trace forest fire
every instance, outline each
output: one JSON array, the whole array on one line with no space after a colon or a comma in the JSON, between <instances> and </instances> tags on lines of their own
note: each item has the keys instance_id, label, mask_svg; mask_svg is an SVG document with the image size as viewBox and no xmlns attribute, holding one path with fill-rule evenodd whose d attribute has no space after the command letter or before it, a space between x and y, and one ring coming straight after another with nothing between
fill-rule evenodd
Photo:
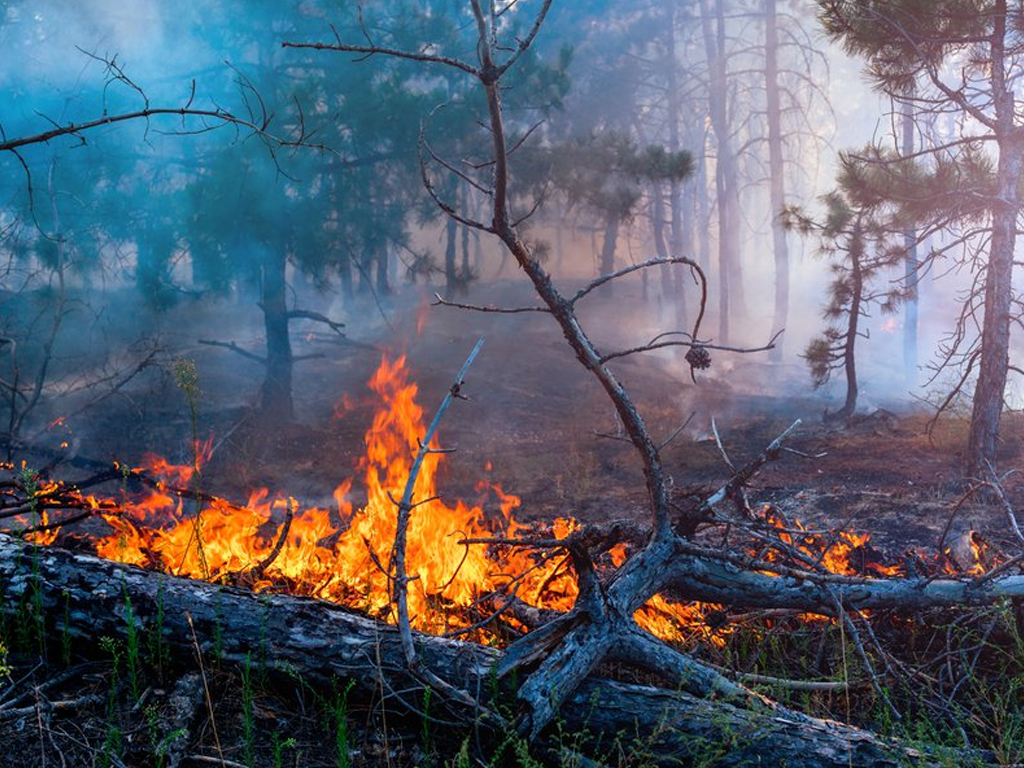
<instances>
[{"instance_id":1,"label":"forest fire","mask_svg":"<svg viewBox=\"0 0 1024 768\"><path fill-rule=\"evenodd\" d=\"M131 472L157 479L141 496L122 489L121 499L74 495L77 505L95 511L113 531L92 541L98 556L197 579L247 584L258 590L281 590L337 602L386 620L395 621L387 569L395 534L395 499L401 496L423 428L423 410L416 400L418 386L410 381L404 358L385 358L368 384L381 403L365 436L365 454L359 464L367 503L356 509L350 499L354 478L347 478L334 489L335 509L301 508L294 498L271 498L266 487L253 490L244 506L202 492L202 469L212 453L212 439L195 445L193 465L177 465L150 453L138 468L119 467L126 480ZM439 496L436 474L445 454L431 453L418 474L408 539L409 599L413 626L424 631L440 633L469 626L499 592L538 609L565 611L572 607L578 591L567 556L538 556L513 546L469 546L465 539L514 538L526 528L513 517L521 499L484 480L476 486L482 498L490 497L497 508L490 512L459 500L451 506ZM666 637L680 637L679 622L698 623L699 613L659 599L637 614L644 625ZM551 525L551 536L561 540L579 527L572 518L559 518ZM56 542L57 528L28 534L39 544ZM354 407L346 394L334 412L344 414ZM69 493L55 484L38 493ZM36 526L45 527L51 522L45 509ZM620 549L615 566L625 557Z\"/></svg>"},{"instance_id":2,"label":"forest fire","mask_svg":"<svg viewBox=\"0 0 1024 768\"><path fill-rule=\"evenodd\" d=\"M358 508L352 502L355 478L347 478L334 489L334 508L301 507L294 498L272 498L266 488L254 489L243 506L203 492L202 471L212 452L212 440L195 443L192 465L176 465L150 454L138 468L118 467L126 482L132 473L156 479L144 494L129 493L124 482L120 498L76 495L77 506L99 515L113 530L93 541L98 556L197 579L311 596L346 605L387 621L395 621L388 571L395 534L396 509L424 428L424 414L403 357L384 358L368 384L380 403L364 439L365 452L358 465L367 502ZM480 504L448 503L439 496L437 473L445 454L430 452L417 478L407 546L410 612L414 628L436 634L471 627L494 611L518 602L534 608L565 612L579 595L570 557L557 548L537 551L527 545L532 530L514 518L521 500L495 483L479 481ZM787 521L766 506L763 516L789 551L769 549L763 557L771 563L790 558L838 574L878 577L903 575L902 565L885 565L879 552L870 546L870 535L840 531L830 536L805 530L798 522ZM657 594L634 615L640 625L661 638L674 641L699 640L722 644L725 630L705 618L719 606L677 603ZM43 507L31 540L41 544L54 544L59 532ZM573 518L558 518L551 524L550 537L560 541L580 528ZM619 543L608 552L609 568L617 568L626 560L626 544ZM70 492L53 483L37 488L37 496ZM355 408L346 394L334 412L341 415ZM982 544L971 543L977 553L969 572L977 572ZM468 544L467 540L494 541L490 545ZM515 545L525 533L527 546Z\"/></svg>"}]
</instances>

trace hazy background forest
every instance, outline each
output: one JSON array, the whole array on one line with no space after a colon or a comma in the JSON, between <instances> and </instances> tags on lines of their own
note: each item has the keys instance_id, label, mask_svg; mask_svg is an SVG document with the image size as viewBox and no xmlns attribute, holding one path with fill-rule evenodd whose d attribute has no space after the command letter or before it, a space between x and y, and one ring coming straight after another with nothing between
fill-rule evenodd
<instances>
[{"instance_id":1,"label":"hazy background forest","mask_svg":"<svg viewBox=\"0 0 1024 768\"><path fill-rule=\"evenodd\" d=\"M261 126L224 125L216 118L161 116L125 122L4 153L2 315L5 432L35 437L56 419L167 382L172 359L195 357L208 385L229 374L222 405L262 403L265 417L292 417L292 359L322 351L340 327L351 342L402 347L395 318L429 301L435 289L451 300L486 291L481 303L502 302L502 291L518 284L515 265L494 241L442 215L423 187L419 165L420 128L431 152L457 165L482 157L477 95L454 75L406 62L281 48L282 41L306 41L362 37L355 7L345 3L209 2L10 2L3 4L2 128L8 139L149 107L217 109ZM526 230L555 276L573 282L658 255L689 254L708 272L710 291L704 335L719 345L759 346L784 327L776 351L761 356L747 384L805 395L814 387L803 355L822 329L831 271L826 239L780 222L783 206L797 206L806 217L824 216L821 196L836 186L838 151L904 142L900 109L866 85L859 60L848 58L822 35L815 4L801 0L695 0L691 2L557 4L505 96L512 137L524 140L513 158L519 215L533 209ZM869 307L858 349L862 410L927 399L939 404L961 370L931 371L955 322L951 302L973 277L950 251L914 279L920 300L898 302L891 314ZM644 272L603 304L609 333L638 338L692 324L697 305L694 283L680 271ZM373 34L386 29L397 48L435 39L456 54L472 45L464 8L451 2L367 3L361 20ZM434 191L463 216L480 210L480 198L451 183ZM875 279L883 290L903 290L904 265L895 262ZM843 403L842 376L834 376L819 393L822 409ZM736 357L722 356L713 375L737 384ZM912 128L918 143L947 129L934 118ZM660 362L686 373L681 351L667 350ZM513 7L505 21L523 23ZM67 424L82 431L85 416Z\"/></svg>"},{"instance_id":2,"label":"hazy background forest","mask_svg":"<svg viewBox=\"0 0 1024 768\"><path fill-rule=\"evenodd\" d=\"M610 765L1023 765L1024 533L1014 511L1024 503L1024 414L1014 338L1024 312L1014 280L1024 191L1024 7L1001 0L510 0L158 2L0 0L0 648L0 755L23 765L285 765Z\"/></svg>"}]
</instances>

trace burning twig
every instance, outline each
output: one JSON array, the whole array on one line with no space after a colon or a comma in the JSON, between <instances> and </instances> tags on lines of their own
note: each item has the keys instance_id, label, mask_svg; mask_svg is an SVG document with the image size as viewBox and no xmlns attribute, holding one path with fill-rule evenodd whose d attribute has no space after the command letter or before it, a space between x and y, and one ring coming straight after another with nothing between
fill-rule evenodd
<instances>
[{"instance_id":1,"label":"burning twig","mask_svg":"<svg viewBox=\"0 0 1024 768\"><path fill-rule=\"evenodd\" d=\"M406 539L411 511L414 507L413 496L417 479L424 460L430 451L429 447L437 432L441 419L453 400L460 397L466 373L478 354L484 342L481 337L471 352L435 414L419 447L408 477L402 498L398 505L398 518L389 571L392 588L392 599L397 609L399 630L407 666L412 673L433 689L444 693L476 712L485 712L489 719L501 720L500 716L483 707L475 698L465 691L456 688L438 677L425 666L417 654L412 635L407 595L408 584L411 579L406 572Z\"/></svg>"},{"instance_id":2,"label":"burning twig","mask_svg":"<svg viewBox=\"0 0 1024 768\"><path fill-rule=\"evenodd\" d=\"M293 519L293 504L290 500L285 506L285 519L282 525L280 534L274 547L267 557L251 569L242 574L247 580L255 581L261 578L269 566L272 565L279 555L287 538Z\"/></svg>"}]
</instances>

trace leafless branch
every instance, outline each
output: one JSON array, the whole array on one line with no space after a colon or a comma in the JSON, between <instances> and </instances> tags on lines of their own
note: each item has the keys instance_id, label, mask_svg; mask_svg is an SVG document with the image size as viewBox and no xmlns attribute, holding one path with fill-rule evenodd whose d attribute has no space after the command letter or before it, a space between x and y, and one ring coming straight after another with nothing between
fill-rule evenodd
<instances>
[{"instance_id":1,"label":"leafless branch","mask_svg":"<svg viewBox=\"0 0 1024 768\"><path fill-rule=\"evenodd\" d=\"M432 64L438 64L455 68L475 77L479 77L480 73L478 69L467 63L453 57L440 56L421 52L406 51L372 44L361 46L337 43L316 43L285 41L281 43L282 48L306 49L364 54L363 59L377 55L386 56Z\"/></svg>"},{"instance_id":2,"label":"leafless branch","mask_svg":"<svg viewBox=\"0 0 1024 768\"><path fill-rule=\"evenodd\" d=\"M198 339L198 343L205 345L226 348L246 358L264 365L268 364L266 358L242 348L233 341L229 342L224 342L213 340Z\"/></svg>"},{"instance_id":3,"label":"leafless branch","mask_svg":"<svg viewBox=\"0 0 1024 768\"><path fill-rule=\"evenodd\" d=\"M671 347L699 347L707 349L747 354L766 351L773 349L777 340L784 330L780 330L772 336L770 340L764 345L759 347L738 347L686 340L651 343L625 350L609 353L600 358L602 363L634 354L648 352ZM676 332L682 335L690 336L683 332Z\"/></svg>"},{"instance_id":4,"label":"leafless branch","mask_svg":"<svg viewBox=\"0 0 1024 768\"><path fill-rule=\"evenodd\" d=\"M434 306L443 306L488 313L514 314L535 312L544 313L550 313L549 309L545 307L529 307L507 308L475 305L453 302L445 299L435 292L435 301L431 304Z\"/></svg>"},{"instance_id":5,"label":"leafless branch","mask_svg":"<svg viewBox=\"0 0 1024 768\"><path fill-rule=\"evenodd\" d=\"M345 335L341 329L345 327L344 323L333 320L321 313L309 310L294 309L287 312L287 319L305 319L327 325L332 330L339 335Z\"/></svg>"},{"instance_id":6,"label":"leafless branch","mask_svg":"<svg viewBox=\"0 0 1024 768\"><path fill-rule=\"evenodd\" d=\"M418 475L443 417L451 403L459 396L467 372L485 341L481 338L474 347L435 414L421 443L410 470L401 501L397 505L398 517L395 536L388 569L392 586L392 601L397 608L399 629L408 669L426 684L468 707L475 713L483 713L488 719L501 721L500 716L486 709L469 693L455 688L450 684L442 680L425 666L417 653L412 634L407 597L407 586L410 580L405 568L406 542L410 513L415 506L413 496Z\"/></svg>"}]
</instances>

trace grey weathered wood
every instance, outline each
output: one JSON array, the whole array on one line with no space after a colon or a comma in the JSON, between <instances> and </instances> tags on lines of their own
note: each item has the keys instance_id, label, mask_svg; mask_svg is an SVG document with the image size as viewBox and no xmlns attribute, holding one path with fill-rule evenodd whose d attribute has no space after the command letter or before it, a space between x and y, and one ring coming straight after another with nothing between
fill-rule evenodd
<instances>
[{"instance_id":1,"label":"grey weathered wood","mask_svg":"<svg viewBox=\"0 0 1024 768\"><path fill-rule=\"evenodd\" d=\"M338 606L313 599L262 594L164 575L52 547L40 549L0 534L0 611L8 620L40 603L52 632L67 632L78 647L92 647L101 636L126 638L128 604L137 630L155 632L157 612L162 607L162 630L169 652L180 666L195 666L194 651L187 617L191 615L204 656L216 654L222 664L244 664L247 655L256 663L300 677L311 684L324 684L337 679L353 679L368 692L385 693L386 704L400 711L404 705L397 691L411 702L423 701L416 681L408 672L398 631ZM938 764L903 746L884 741L866 731L797 714L765 702L742 708L715 698L700 698L684 693L589 678L566 697L558 713L565 728L589 735L580 741L581 749L598 744L607 749L620 734L625 749L650 748L650 765L678 765L680 760L721 750L725 766L760 756L761 764L811 768L836 765L881 766ZM491 671L503 656L498 650L431 636L414 636L422 662L437 676L478 696L490 691Z\"/></svg>"}]
</instances>

